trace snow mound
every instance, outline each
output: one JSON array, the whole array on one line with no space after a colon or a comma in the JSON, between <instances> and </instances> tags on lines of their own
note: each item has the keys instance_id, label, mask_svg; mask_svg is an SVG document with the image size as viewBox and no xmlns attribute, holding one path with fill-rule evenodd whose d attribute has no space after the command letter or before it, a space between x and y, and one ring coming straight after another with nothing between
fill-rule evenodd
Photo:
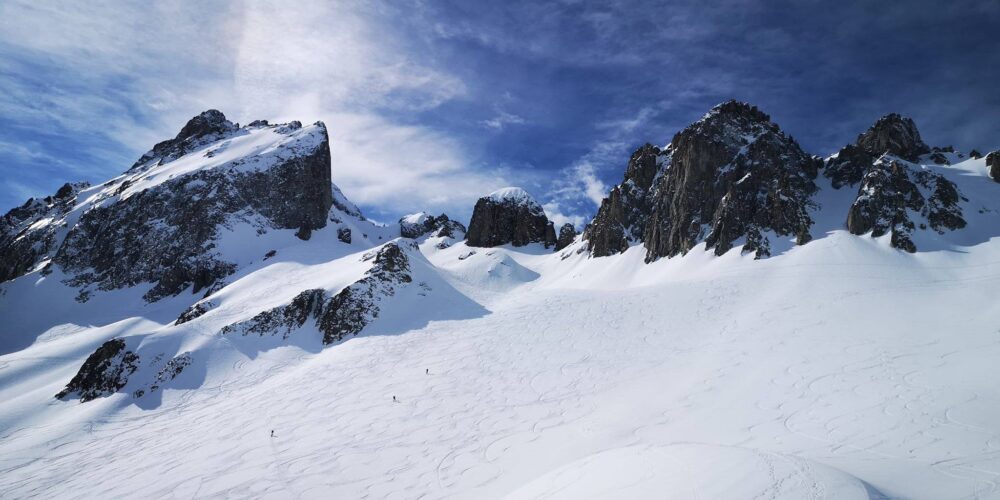
<instances>
[{"instance_id":1,"label":"snow mound","mask_svg":"<svg viewBox=\"0 0 1000 500\"><path fill-rule=\"evenodd\" d=\"M883 497L857 478L833 468L801 458L744 448L699 444L678 444L661 447L647 446L633 446L596 453L556 469L525 485L506 497L510 499L657 498L686 499L691 498L738 499L760 498L781 499L828 498L864 500Z\"/></svg>"},{"instance_id":2,"label":"snow mound","mask_svg":"<svg viewBox=\"0 0 1000 500\"><path fill-rule=\"evenodd\" d=\"M418 224L422 224L431 216L426 212L419 212L417 213L409 214L402 217L400 221L402 223L410 224L414 225Z\"/></svg>"},{"instance_id":3,"label":"snow mound","mask_svg":"<svg viewBox=\"0 0 1000 500\"><path fill-rule=\"evenodd\" d=\"M486 196L485 198L498 203L507 202L511 202L533 206L540 206L528 192L519 187L506 187L495 191Z\"/></svg>"}]
</instances>

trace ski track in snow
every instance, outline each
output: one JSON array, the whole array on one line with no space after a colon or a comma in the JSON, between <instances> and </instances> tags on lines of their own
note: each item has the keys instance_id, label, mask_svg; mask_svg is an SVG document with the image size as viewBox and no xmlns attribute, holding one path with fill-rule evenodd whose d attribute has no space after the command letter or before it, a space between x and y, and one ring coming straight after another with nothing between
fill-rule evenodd
<instances>
[{"instance_id":1,"label":"ski track in snow","mask_svg":"<svg viewBox=\"0 0 1000 500\"><path fill-rule=\"evenodd\" d=\"M913 257L896 253L879 259L832 263L813 257L833 251L869 252L875 244L846 235L834 235L770 260L755 263L729 254L700 271L673 275L678 262L655 263L642 283L600 288L586 278L602 261L580 257L562 262L555 256L501 249L457 261L468 249L459 244L429 257L445 278L491 312L472 319L437 321L402 334L367 334L318 351L289 346L263 351L252 359L236 354L194 390L165 390L162 404L143 410L123 394L81 405L51 399L72 370L35 387L9 373L45 362L78 332L47 336L26 350L0 357L0 395L18 398L0 408L0 498L53 497L491 498L507 495L532 482L555 497L573 493L559 478L650 446L681 476L704 473L700 466L670 454L731 453L706 446L750 450L741 460L768 485L752 492L758 498L786 498L790 489L818 499L833 496L816 464L850 474L891 498L1000 498L1000 391L995 385L1000 348L996 296L1000 262L988 260L997 240L970 256L938 255L905 269ZM542 277L489 276L498 282L486 287L471 269L506 255ZM38 417L25 418L21 404L38 407ZM628 479L622 488L641 488L645 477ZM699 268L703 256L691 255L686 268ZM683 499L705 492L670 492ZM319 335L306 327L295 336Z\"/></svg>"}]
</instances>

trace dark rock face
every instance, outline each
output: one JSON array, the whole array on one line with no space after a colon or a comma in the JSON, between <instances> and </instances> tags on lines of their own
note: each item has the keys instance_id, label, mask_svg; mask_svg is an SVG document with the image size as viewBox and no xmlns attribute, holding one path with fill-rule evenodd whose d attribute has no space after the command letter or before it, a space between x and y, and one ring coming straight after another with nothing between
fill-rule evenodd
<instances>
[{"instance_id":1,"label":"dark rock face","mask_svg":"<svg viewBox=\"0 0 1000 500\"><path fill-rule=\"evenodd\" d=\"M911 161L916 161L920 155L929 153L930 149L922 140L915 124L912 119L893 113L881 118L867 131L858 137L856 144L869 153L879 156L886 153Z\"/></svg>"},{"instance_id":2,"label":"dark rock face","mask_svg":"<svg viewBox=\"0 0 1000 500\"><path fill-rule=\"evenodd\" d=\"M300 293L289 304L264 311L245 321L228 325L221 330L222 334L238 333L245 336L250 335L256 335L260 336L281 334L285 338L305 324L308 319L316 317L322 309L326 297L323 289L310 289Z\"/></svg>"},{"instance_id":3,"label":"dark rock face","mask_svg":"<svg viewBox=\"0 0 1000 500\"><path fill-rule=\"evenodd\" d=\"M858 196L851 206L847 220L848 231L858 235L870 233L876 237L891 233L891 245L911 253L918 249L912 239L912 233L919 226L928 226L939 233L961 228L966 225L959 202L961 196L954 184L940 175L924 170L914 170L902 161L884 157L870 167L862 180Z\"/></svg>"},{"instance_id":4,"label":"dark rock face","mask_svg":"<svg viewBox=\"0 0 1000 500\"><path fill-rule=\"evenodd\" d=\"M859 135L855 144L845 146L836 157L829 160L823 174L831 179L833 187L837 189L845 185L854 185L860 182L871 165L883 154L890 154L909 161L916 161L920 155L929 153L931 149L923 142L913 120L894 113L881 118L865 132ZM943 149L938 148L938 159L947 164L947 160L942 153Z\"/></svg>"},{"instance_id":5,"label":"dark rock face","mask_svg":"<svg viewBox=\"0 0 1000 500\"><path fill-rule=\"evenodd\" d=\"M415 214L411 216L404 217L399 220L401 236L415 239L430 234L434 236L441 237L462 238L466 233L466 227L460 223L450 219L445 213L438 216L424 214Z\"/></svg>"},{"instance_id":6,"label":"dark rock face","mask_svg":"<svg viewBox=\"0 0 1000 500\"><path fill-rule=\"evenodd\" d=\"M195 319L203 315L215 307L214 303L210 301L202 301L191 306L181 313L174 323L175 325L179 325Z\"/></svg>"},{"instance_id":7,"label":"dark rock face","mask_svg":"<svg viewBox=\"0 0 1000 500\"><path fill-rule=\"evenodd\" d=\"M660 149L648 143L633 153L628 163L623 182L612 189L608 197L603 200L594 219L584 232L584 237L588 242L588 249L594 257L606 256L622 252L627 249L630 243L643 241L645 229L652 210L652 185L659 168L658 162L662 158Z\"/></svg>"},{"instance_id":8,"label":"dark rock face","mask_svg":"<svg viewBox=\"0 0 1000 500\"><path fill-rule=\"evenodd\" d=\"M86 183L71 184L67 183L60 188L54 196L48 196L42 199L30 199L22 205L11 210L0 218L0 282L11 280L28 272L45 259L51 258L56 248L57 232L64 222L64 218L72 209L76 203L78 193L90 185ZM36 225L36 223L50 218L53 222Z\"/></svg>"},{"instance_id":9,"label":"dark rock face","mask_svg":"<svg viewBox=\"0 0 1000 500\"><path fill-rule=\"evenodd\" d=\"M145 388L137 390L133 392L133 397L137 398L141 397L145 394L157 391L163 384L172 380L182 373L184 369L192 363L192 358L190 353L184 353L167 361L164 365L153 378L152 382Z\"/></svg>"},{"instance_id":10,"label":"dark rock face","mask_svg":"<svg viewBox=\"0 0 1000 500\"><path fill-rule=\"evenodd\" d=\"M730 101L714 107L707 116L676 135L668 148L665 165L655 187L652 212L644 232L647 261L685 253L702 241L718 255L722 255L742 239L744 253L754 253L757 259L771 254L768 232L783 236L795 235L798 245L811 240L809 232L812 221L808 214L811 196L817 189L814 182L820 162L804 152L796 142L771 122L769 116L748 104Z\"/></svg>"},{"instance_id":11,"label":"dark rock face","mask_svg":"<svg viewBox=\"0 0 1000 500\"><path fill-rule=\"evenodd\" d=\"M918 159L920 155L931 153L929 159L941 165L950 163L944 153L954 153L953 147L929 149L922 141L913 121L896 114L890 114L880 120L858 137L857 143L845 146L836 157L829 160L824 171L835 189L858 184L858 194L849 210L846 225L851 234L871 234L876 237L891 233L891 246L914 253L917 249L912 237L914 231L928 227L940 233L966 226L959 203L961 196L955 184L938 174L913 168L910 162Z\"/></svg>"},{"instance_id":12,"label":"dark rock face","mask_svg":"<svg viewBox=\"0 0 1000 500\"><path fill-rule=\"evenodd\" d=\"M996 182L1000 183L1000 151L995 151L988 154L986 158L986 163L988 170L988 175Z\"/></svg>"},{"instance_id":13,"label":"dark rock face","mask_svg":"<svg viewBox=\"0 0 1000 500\"><path fill-rule=\"evenodd\" d=\"M338 228L337 233L337 237L339 241L350 244L352 240L352 234L350 228L342 227L343 228Z\"/></svg>"},{"instance_id":14,"label":"dark rock face","mask_svg":"<svg viewBox=\"0 0 1000 500\"><path fill-rule=\"evenodd\" d=\"M577 233L573 225L569 223L565 223L560 229L558 238L555 246L555 250L558 251L572 244L576 237Z\"/></svg>"},{"instance_id":15,"label":"dark rock face","mask_svg":"<svg viewBox=\"0 0 1000 500\"><path fill-rule=\"evenodd\" d=\"M73 394L78 394L81 402L86 402L94 399L112 394L126 385L129 376L137 369L139 358L135 353L126 349L126 342L122 339L112 339L104 344L88 357L78 372L64 389L54 397L61 399Z\"/></svg>"},{"instance_id":16,"label":"dark rock face","mask_svg":"<svg viewBox=\"0 0 1000 500\"><path fill-rule=\"evenodd\" d=\"M524 246L531 243L546 242L549 222L542 208L523 191L517 188L509 188L477 200L467 234L467 245L477 247L492 247L510 243L514 246Z\"/></svg>"},{"instance_id":17,"label":"dark rock face","mask_svg":"<svg viewBox=\"0 0 1000 500\"><path fill-rule=\"evenodd\" d=\"M983 157L982 153L975 149L974 149L969 153L969 157L973 159L979 159Z\"/></svg>"},{"instance_id":18,"label":"dark rock face","mask_svg":"<svg viewBox=\"0 0 1000 500\"><path fill-rule=\"evenodd\" d=\"M389 243L382 247L374 256L374 264L362 279L343 289L328 302L317 320L317 325L323 336L323 344L330 344L359 333L378 316L380 311L379 304L384 298L394 295L396 287L412 282L408 257L396 243Z\"/></svg>"},{"instance_id":19,"label":"dark rock face","mask_svg":"<svg viewBox=\"0 0 1000 500\"><path fill-rule=\"evenodd\" d=\"M225 166L198 170L127 196L122 194L131 181L125 179L115 194L85 212L67 234L53 260L72 276L67 283L73 286L96 285L98 289L107 290L151 282L156 284L144 297L150 301L177 294L191 285L196 293L235 271L236 266L214 251L219 229L242 221L259 228L298 229L297 236L306 240L313 230L324 227L332 203L329 148L325 127L318 123L320 136L311 147L292 148L277 162L264 168L240 168L259 160L253 157L240 158ZM225 133L245 133L211 111L193 118L177 138L153 147L157 165L204 139L216 138ZM140 170L153 161L147 154Z\"/></svg>"},{"instance_id":20,"label":"dark rock face","mask_svg":"<svg viewBox=\"0 0 1000 500\"><path fill-rule=\"evenodd\" d=\"M545 231L544 242L544 248L550 248L555 246L557 242L557 238L553 222L548 221L547 226Z\"/></svg>"},{"instance_id":21,"label":"dark rock face","mask_svg":"<svg viewBox=\"0 0 1000 500\"><path fill-rule=\"evenodd\" d=\"M248 320L228 325L221 330L222 334L257 335L261 336L281 334L285 339L310 320L314 320L317 327L322 334L324 344L330 344L358 334L380 314L380 301L395 294L396 287L412 282L409 259L403 250L395 242L390 242L375 252L366 255L366 259L374 259L372 266L362 278L331 297L322 289L312 289L303 291L288 304L262 312Z\"/></svg>"}]
</instances>

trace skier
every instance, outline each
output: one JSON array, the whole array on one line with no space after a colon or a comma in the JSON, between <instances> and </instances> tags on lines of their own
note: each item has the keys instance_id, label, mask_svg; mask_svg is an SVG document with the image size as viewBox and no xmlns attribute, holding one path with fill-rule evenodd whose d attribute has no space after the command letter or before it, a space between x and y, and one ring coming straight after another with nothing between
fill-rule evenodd
<instances>
[{"instance_id":1,"label":"skier","mask_svg":"<svg viewBox=\"0 0 1000 500\"><path fill-rule=\"evenodd\" d=\"M395 395L393 395L393 401L394 403L398 402L398 401Z\"/></svg>"},{"instance_id":2,"label":"skier","mask_svg":"<svg viewBox=\"0 0 1000 500\"><path fill-rule=\"evenodd\" d=\"M425 374L428 375L429 375L429 368L425 369Z\"/></svg>"},{"instance_id":3,"label":"skier","mask_svg":"<svg viewBox=\"0 0 1000 500\"><path fill-rule=\"evenodd\" d=\"M272 438L275 437L274 431L272 428L271 433L272 434L270 434Z\"/></svg>"}]
</instances>

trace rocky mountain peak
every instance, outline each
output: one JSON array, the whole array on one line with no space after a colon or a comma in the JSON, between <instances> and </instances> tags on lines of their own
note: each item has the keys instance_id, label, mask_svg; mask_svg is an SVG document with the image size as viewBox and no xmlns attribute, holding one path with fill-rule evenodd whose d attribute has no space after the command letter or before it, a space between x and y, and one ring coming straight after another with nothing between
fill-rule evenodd
<instances>
[{"instance_id":1,"label":"rocky mountain peak","mask_svg":"<svg viewBox=\"0 0 1000 500\"><path fill-rule=\"evenodd\" d=\"M445 214L437 216L432 215L425 212L416 213L407 215L399 219L400 231L402 237L409 238L419 238L425 235L430 235L436 237L463 238L466 232L465 226L458 222L451 219Z\"/></svg>"},{"instance_id":2,"label":"rocky mountain peak","mask_svg":"<svg viewBox=\"0 0 1000 500\"><path fill-rule=\"evenodd\" d=\"M702 120L703 121L711 119L715 117L720 117L750 121L763 122L763 123L770 122L770 116L751 104L733 99L731 99L713 107Z\"/></svg>"},{"instance_id":3,"label":"rocky mountain peak","mask_svg":"<svg viewBox=\"0 0 1000 500\"><path fill-rule=\"evenodd\" d=\"M860 183L865 174L880 157L887 154L909 161L917 161L920 155L930 153L931 149L923 142L913 120L896 113L892 113L882 117L866 131L859 135L855 143L847 145L827 161L824 175L831 179L832 186L838 189L845 185L854 185Z\"/></svg>"},{"instance_id":4,"label":"rocky mountain peak","mask_svg":"<svg viewBox=\"0 0 1000 500\"><path fill-rule=\"evenodd\" d=\"M185 124L174 138L158 143L135 162L128 171L132 171L151 164L156 160L163 163L177 158L200 146L220 139L239 130L238 126L228 120L222 112L214 109L209 109L192 118Z\"/></svg>"},{"instance_id":5,"label":"rocky mountain peak","mask_svg":"<svg viewBox=\"0 0 1000 500\"><path fill-rule=\"evenodd\" d=\"M808 213L810 195L817 189L813 181L818 171L818 163L755 106L736 101L728 101L715 107L702 119L677 134L669 146L669 163L654 188L652 211L644 236L648 261L685 253L701 241L721 256L740 240L744 240L743 251L762 257L771 254L767 234L792 235L800 245L810 239L809 228L812 223Z\"/></svg>"},{"instance_id":6,"label":"rocky mountain peak","mask_svg":"<svg viewBox=\"0 0 1000 500\"><path fill-rule=\"evenodd\" d=\"M630 158L625 174L625 181L631 181L636 185L644 189L648 189L651 186L659 168L657 159L661 152L660 148L648 143L646 143L634 152Z\"/></svg>"},{"instance_id":7,"label":"rocky mountain peak","mask_svg":"<svg viewBox=\"0 0 1000 500\"><path fill-rule=\"evenodd\" d=\"M174 140L180 140L200 137L211 134L222 134L236 129L235 125L227 119L223 113L214 109L210 109L199 114L188 121L177 135Z\"/></svg>"},{"instance_id":8,"label":"rocky mountain peak","mask_svg":"<svg viewBox=\"0 0 1000 500\"><path fill-rule=\"evenodd\" d=\"M858 136L856 145L870 154L876 156L888 153L910 161L916 161L920 155L929 153L930 149L922 140L913 120L896 113L891 113L881 118L865 132Z\"/></svg>"},{"instance_id":9,"label":"rocky mountain peak","mask_svg":"<svg viewBox=\"0 0 1000 500\"><path fill-rule=\"evenodd\" d=\"M528 206L533 209L541 210L541 207L527 191L519 187L507 187L496 190L485 197L491 201L497 203L510 203Z\"/></svg>"},{"instance_id":10,"label":"rocky mountain peak","mask_svg":"<svg viewBox=\"0 0 1000 500\"><path fill-rule=\"evenodd\" d=\"M474 208L467 235L468 246L491 247L510 243L516 246L523 246L534 242L554 243L554 232L541 206L524 189L517 187L508 187L493 192L479 199Z\"/></svg>"}]
</instances>

